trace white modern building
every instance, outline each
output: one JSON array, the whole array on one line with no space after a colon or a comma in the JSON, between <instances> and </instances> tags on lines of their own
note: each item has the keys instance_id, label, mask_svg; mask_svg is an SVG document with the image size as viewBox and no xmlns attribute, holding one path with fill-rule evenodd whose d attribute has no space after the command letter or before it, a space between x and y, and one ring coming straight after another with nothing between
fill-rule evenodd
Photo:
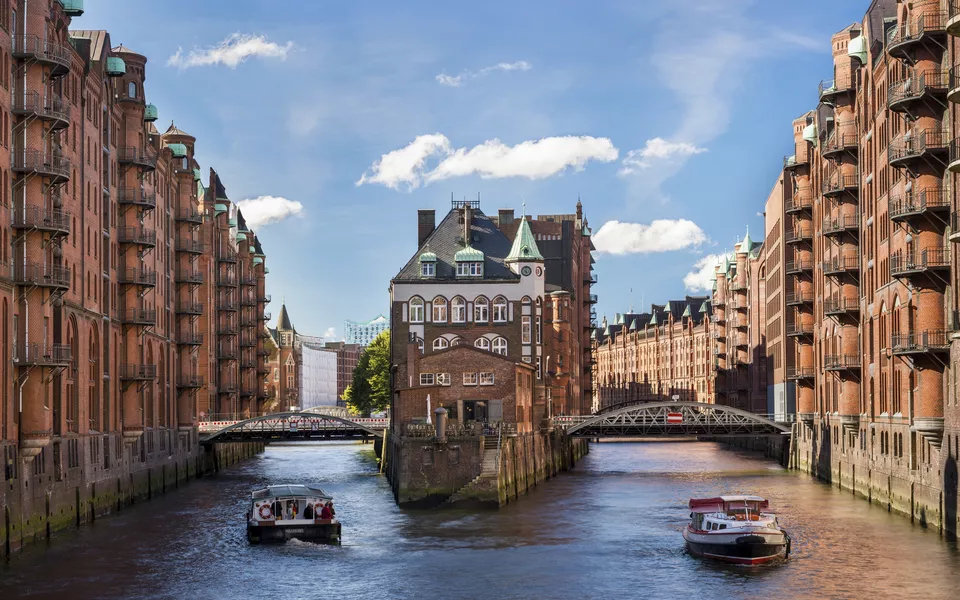
<instances>
[{"instance_id":1,"label":"white modern building","mask_svg":"<svg viewBox=\"0 0 960 600\"><path fill-rule=\"evenodd\" d=\"M301 359L300 366L301 372L300 409L307 409L322 406L336 406L338 400L337 391L338 377L337 352L309 342L302 342L301 347Z\"/></svg>"},{"instance_id":2,"label":"white modern building","mask_svg":"<svg viewBox=\"0 0 960 600\"><path fill-rule=\"evenodd\" d=\"M367 322L356 322L345 320L344 324L345 340L346 344L358 344L364 347L369 346L377 336L384 331L390 330L390 322L388 318L382 314L377 317Z\"/></svg>"}]
</instances>

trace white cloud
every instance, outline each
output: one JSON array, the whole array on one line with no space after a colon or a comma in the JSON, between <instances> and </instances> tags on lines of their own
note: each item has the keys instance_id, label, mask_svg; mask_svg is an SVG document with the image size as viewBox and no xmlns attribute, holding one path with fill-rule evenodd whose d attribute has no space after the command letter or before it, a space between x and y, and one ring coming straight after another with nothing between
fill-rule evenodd
<instances>
[{"instance_id":1,"label":"white cloud","mask_svg":"<svg viewBox=\"0 0 960 600\"><path fill-rule=\"evenodd\" d=\"M340 341L337 339L335 327L330 326L326 329L322 336L325 342L334 341Z\"/></svg>"},{"instance_id":2,"label":"white cloud","mask_svg":"<svg viewBox=\"0 0 960 600\"><path fill-rule=\"evenodd\" d=\"M637 169L647 169L657 160L668 160L675 157L685 157L706 152L706 148L699 147L693 144L684 142L671 142L657 137L647 140L643 148L629 151L622 162L622 169L618 172L622 175L635 173Z\"/></svg>"},{"instance_id":3,"label":"white cloud","mask_svg":"<svg viewBox=\"0 0 960 600\"><path fill-rule=\"evenodd\" d=\"M522 60L511 63L507 63L503 62L482 68L476 71L462 71L459 75L453 76L442 73L436 76L436 80L442 85L450 87L460 87L465 81L481 77L493 72L527 71L532 69L532 64Z\"/></svg>"},{"instance_id":4,"label":"white cloud","mask_svg":"<svg viewBox=\"0 0 960 600\"><path fill-rule=\"evenodd\" d=\"M715 272L715 267L722 259L722 255L707 255L695 263L692 270L685 275L683 282L687 290L692 292L712 290L712 284L711 279Z\"/></svg>"},{"instance_id":5,"label":"white cloud","mask_svg":"<svg viewBox=\"0 0 960 600\"><path fill-rule=\"evenodd\" d=\"M703 230L693 222L685 219L664 219L653 221L649 224L620 222L615 220L606 222L592 237L598 251L617 255L654 253L672 251L698 246L708 240Z\"/></svg>"},{"instance_id":6,"label":"white cloud","mask_svg":"<svg viewBox=\"0 0 960 600\"><path fill-rule=\"evenodd\" d=\"M355 184L378 183L394 189L404 186L409 190L421 185L456 177L476 174L484 178L524 177L530 179L541 179L558 174L569 168L581 171L590 160L609 162L617 159L619 152L609 139L589 136L564 136L525 141L510 147L497 139L489 140L472 148L453 149L448 138L440 133L420 136L407 146L383 155L361 177ZM427 170L427 160L436 156L444 158L431 170Z\"/></svg>"},{"instance_id":7,"label":"white cloud","mask_svg":"<svg viewBox=\"0 0 960 600\"><path fill-rule=\"evenodd\" d=\"M285 59L294 46L293 42L288 42L283 45L268 41L265 36L234 33L215 46L204 49L194 49L185 57L181 48L168 59L167 65L185 69L193 67L222 65L235 69L242 63L251 57L276 58Z\"/></svg>"},{"instance_id":8,"label":"white cloud","mask_svg":"<svg viewBox=\"0 0 960 600\"><path fill-rule=\"evenodd\" d=\"M249 228L255 230L259 227L276 223L293 216L301 215L304 206L299 202L280 197L268 196L261 196L253 199L240 200L237 204Z\"/></svg>"}]
</instances>

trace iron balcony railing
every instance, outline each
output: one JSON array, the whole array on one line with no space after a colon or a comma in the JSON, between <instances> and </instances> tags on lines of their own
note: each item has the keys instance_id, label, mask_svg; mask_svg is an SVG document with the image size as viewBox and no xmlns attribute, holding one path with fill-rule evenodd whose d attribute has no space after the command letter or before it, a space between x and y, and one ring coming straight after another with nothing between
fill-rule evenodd
<instances>
[{"instance_id":1,"label":"iron balcony railing","mask_svg":"<svg viewBox=\"0 0 960 600\"><path fill-rule=\"evenodd\" d=\"M249 317L243 317L239 320L239 324L241 328L251 328L256 327L257 323L257 319Z\"/></svg>"},{"instance_id":2,"label":"iron balcony railing","mask_svg":"<svg viewBox=\"0 0 960 600\"><path fill-rule=\"evenodd\" d=\"M155 169L157 162L157 154L151 149L142 149L132 146L119 147L117 151L118 162L121 164L129 164L148 169Z\"/></svg>"},{"instance_id":3,"label":"iron balcony railing","mask_svg":"<svg viewBox=\"0 0 960 600\"><path fill-rule=\"evenodd\" d=\"M217 334L221 336L235 336L239 334L239 329L237 325L233 323L226 323L217 325Z\"/></svg>"},{"instance_id":4,"label":"iron balcony railing","mask_svg":"<svg viewBox=\"0 0 960 600\"><path fill-rule=\"evenodd\" d=\"M257 282L257 278L254 276L244 275L239 278L240 286L256 286Z\"/></svg>"},{"instance_id":5,"label":"iron balcony railing","mask_svg":"<svg viewBox=\"0 0 960 600\"><path fill-rule=\"evenodd\" d=\"M835 257L822 262L821 267L825 275L833 275L856 272L859 271L860 265L859 257Z\"/></svg>"},{"instance_id":6,"label":"iron balcony railing","mask_svg":"<svg viewBox=\"0 0 960 600\"><path fill-rule=\"evenodd\" d=\"M137 267L129 267L131 268L120 269L119 283L152 287L156 285L156 272L151 270Z\"/></svg>"},{"instance_id":7,"label":"iron balcony railing","mask_svg":"<svg viewBox=\"0 0 960 600\"><path fill-rule=\"evenodd\" d=\"M815 377L815 370L811 367L787 367L786 372L786 376L789 380L812 379Z\"/></svg>"},{"instance_id":8,"label":"iron balcony railing","mask_svg":"<svg viewBox=\"0 0 960 600\"><path fill-rule=\"evenodd\" d=\"M234 287L238 285L236 276L227 274L228 275L222 275L219 277L217 282L219 286Z\"/></svg>"},{"instance_id":9,"label":"iron balcony railing","mask_svg":"<svg viewBox=\"0 0 960 600\"><path fill-rule=\"evenodd\" d=\"M176 278L176 283L202 284L204 280L203 274L200 270L181 269L177 271Z\"/></svg>"},{"instance_id":10,"label":"iron balcony railing","mask_svg":"<svg viewBox=\"0 0 960 600\"><path fill-rule=\"evenodd\" d=\"M270 355L270 350L266 348L258 348L257 352L257 356L264 357L266 357Z\"/></svg>"},{"instance_id":11,"label":"iron balcony railing","mask_svg":"<svg viewBox=\"0 0 960 600\"><path fill-rule=\"evenodd\" d=\"M150 192L138 187L122 187L119 189L118 200L119 204L124 205L131 205L146 209L154 209L156 206L156 192Z\"/></svg>"},{"instance_id":12,"label":"iron balcony railing","mask_svg":"<svg viewBox=\"0 0 960 600\"><path fill-rule=\"evenodd\" d=\"M933 10L927 10L912 20L908 20L891 29L887 39L888 52L893 56L909 56L909 47L925 38L937 38L946 32L947 15L945 11Z\"/></svg>"},{"instance_id":13,"label":"iron balcony railing","mask_svg":"<svg viewBox=\"0 0 960 600\"><path fill-rule=\"evenodd\" d=\"M813 263L812 259L797 259L799 260L788 261L785 265L785 272L788 274L797 274L813 270Z\"/></svg>"},{"instance_id":14,"label":"iron balcony railing","mask_svg":"<svg viewBox=\"0 0 960 600\"><path fill-rule=\"evenodd\" d=\"M596 304L598 301L598 295L596 294L590 294L585 297L586 304Z\"/></svg>"},{"instance_id":15,"label":"iron balcony railing","mask_svg":"<svg viewBox=\"0 0 960 600\"><path fill-rule=\"evenodd\" d=\"M792 198L785 203L785 213L791 213L811 209L813 205L813 194L811 185L803 185L797 187L793 192Z\"/></svg>"},{"instance_id":16,"label":"iron balcony railing","mask_svg":"<svg viewBox=\"0 0 960 600\"><path fill-rule=\"evenodd\" d=\"M239 354L237 348L228 347L226 348L219 348L217 354L219 360L236 360Z\"/></svg>"},{"instance_id":17,"label":"iron balcony railing","mask_svg":"<svg viewBox=\"0 0 960 600\"><path fill-rule=\"evenodd\" d=\"M204 337L202 333L189 331L187 332L181 332L178 337L178 344L180 345L195 346L202 345Z\"/></svg>"},{"instance_id":18,"label":"iron balcony railing","mask_svg":"<svg viewBox=\"0 0 960 600\"><path fill-rule=\"evenodd\" d=\"M802 291L796 292L797 291L786 294L785 300L787 306L793 306L813 303L814 295L812 291Z\"/></svg>"},{"instance_id":19,"label":"iron balcony railing","mask_svg":"<svg viewBox=\"0 0 960 600\"><path fill-rule=\"evenodd\" d=\"M265 294L258 299L258 302L263 303L270 303L272 300L272 295L268 294Z\"/></svg>"},{"instance_id":20,"label":"iron balcony railing","mask_svg":"<svg viewBox=\"0 0 960 600\"><path fill-rule=\"evenodd\" d=\"M853 79L851 74L844 74L834 79L826 80L821 80L818 87L818 97L823 102L828 102L829 99L836 95L850 91L854 88Z\"/></svg>"},{"instance_id":21,"label":"iron balcony railing","mask_svg":"<svg viewBox=\"0 0 960 600\"><path fill-rule=\"evenodd\" d=\"M906 333L895 333L892 337L892 350L894 354L917 354L933 352L950 352L950 339L949 332L944 329L931 329Z\"/></svg>"},{"instance_id":22,"label":"iron balcony railing","mask_svg":"<svg viewBox=\"0 0 960 600\"><path fill-rule=\"evenodd\" d=\"M272 313L268 312L264 312L260 317L261 320L268 321L272 319Z\"/></svg>"},{"instance_id":23,"label":"iron balcony railing","mask_svg":"<svg viewBox=\"0 0 960 600\"><path fill-rule=\"evenodd\" d=\"M949 89L948 99L956 103L958 100L955 90L960 89L960 63L950 68L948 72L948 91ZM960 32L960 19L958 19L958 32Z\"/></svg>"},{"instance_id":24,"label":"iron balcony railing","mask_svg":"<svg viewBox=\"0 0 960 600\"><path fill-rule=\"evenodd\" d=\"M730 287L731 291L736 292L741 292L747 290L747 284L740 282L734 282Z\"/></svg>"},{"instance_id":25,"label":"iron balcony railing","mask_svg":"<svg viewBox=\"0 0 960 600\"><path fill-rule=\"evenodd\" d=\"M53 75L57 76L66 74L70 69L72 49L67 46L45 40L35 35L20 35L12 37L13 47L13 56L18 59L29 58L53 67Z\"/></svg>"},{"instance_id":26,"label":"iron balcony railing","mask_svg":"<svg viewBox=\"0 0 960 600\"><path fill-rule=\"evenodd\" d=\"M888 89L887 104L890 109L900 111L906 110L908 103L922 98L926 95L937 95L946 93L950 77L948 73L941 71L928 71L917 74L913 74L902 80L892 83Z\"/></svg>"},{"instance_id":27,"label":"iron balcony railing","mask_svg":"<svg viewBox=\"0 0 960 600\"><path fill-rule=\"evenodd\" d=\"M126 363L120 365L119 372L120 381L128 381L151 380L156 378L157 374L157 366L152 364L138 364Z\"/></svg>"},{"instance_id":28,"label":"iron balcony railing","mask_svg":"<svg viewBox=\"0 0 960 600\"><path fill-rule=\"evenodd\" d=\"M140 227L120 227L118 230L118 241L122 244L131 244L152 247L156 246L156 231Z\"/></svg>"},{"instance_id":29,"label":"iron balcony railing","mask_svg":"<svg viewBox=\"0 0 960 600\"><path fill-rule=\"evenodd\" d=\"M157 321L157 314L156 310L134 308L125 310L122 315L122 323L127 324L150 326L155 325Z\"/></svg>"},{"instance_id":30,"label":"iron balcony railing","mask_svg":"<svg viewBox=\"0 0 960 600\"><path fill-rule=\"evenodd\" d=\"M859 187L859 182L860 178L858 173L842 173L837 171L824 179L821 185L821 191L824 196L831 196L840 194L846 192L855 192Z\"/></svg>"},{"instance_id":31,"label":"iron balcony railing","mask_svg":"<svg viewBox=\"0 0 960 600\"><path fill-rule=\"evenodd\" d=\"M929 129L925 130L910 130L902 134L893 140L888 147L888 161L891 166L898 167L903 166L908 162L931 153L935 153L947 149L949 145L949 132L945 129Z\"/></svg>"},{"instance_id":32,"label":"iron balcony railing","mask_svg":"<svg viewBox=\"0 0 960 600\"><path fill-rule=\"evenodd\" d=\"M826 157L830 157L845 152L854 152L859 150L859 137L855 130L845 128L843 129L834 130L824 143L822 147L822 154Z\"/></svg>"},{"instance_id":33,"label":"iron balcony railing","mask_svg":"<svg viewBox=\"0 0 960 600\"><path fill-rule=\"evenodd\" d=\"M204 250L204 243L199 240L194 240L181 238L177 240L176 247L176 251L191 254L202 254Z\"/></svg>"},{"instance_id":34,"label":"iron balcony railing","mask_svg":"<svg viewBox=\"0 0 960 600\"><path fill-rule=\"evenodd\" d=\"M852 215L841 215L833 218L827 217L822 223L822 234L828 236L841 233L850 232L859 232L859 216L855 214Z\"/></svg>"},{"instance_id":35,"label":"iron balcony railing","mask_svg":"<svg viewBox=\"0 0 960 600\"><path fill-rule=\"evenodd\" d=\"M36 206L28 206L21 208L13 208L11 223L12 227L16 229L34 229L51 232L57 234L69 234L71 225L71 214L59 208L44 208Z\"/></svg>"},{"instance_id":36,"label":"iron balcony railing","mask_svg":"<svg viewBox=\"0 0 960 600\"><path fill-rule=\"evenodd\" d=\"M72 360L72 350L70 345L64 344L50 344L35 342L22 342L14 346L14 363L24 366L65 366L70 364Z\"/></svg>"},{"instance_id":37,"label":"iron balcony railing","mask_svg":"<svg viewBox=\"0 0 960 600\"><path fill-rule=\"evenodd\" d=\"M858 355L824 355L824 369L832 371L859 369L861 366L861 357Z\"/></svg>"},{"instance_id":38,"label":"iron balcony railing","mask_svg":"<svg viewBox=\"0 0 960 600\"><path fill-rule=\"evenodd\" d=\"M181 374L178 378L177 383L177 387L186 389L203 387L204 379L202 375L188 374Z\"/></svg>"},{"instance_id":39,"label":"iron balcony railing","mask_svg":"<svg viewBox=\"0 0 960 600\"><path fill-rule=\"evenodd\" d=\"M221 381L218 386L218 393L225 394L231 394L237 392L238 388L236 383L231 381Z\"/></svg>"},{"instance_id":40,"label":"iron balcony railing","mask_svg":"<svg viewBox=\"0 0 960 600\"><path fill-rule=\"evenodd\" d=\"M735 337L735 345L738 347L745 347L749 346L749 341L747 335L740 335Z\"/></svg>"},{"instance_id":41,"label":"iron balcony railing","mask_svg":"<svg viewBox=\"0 0 960 600\"><path fill-rule=\"evenodd\" d=\"M14 92L12 98L12 108L14 113L20 115L33 115L41 119L52 122L52 127L58 129L69 125L71 114L70 105L59 96L52 94L42 95L37 91L20 93Z\"/></svg>"},{"instance_id":42,"label":"iron balcony railing","mask_svg":"<svg viewBox=\"0 0 960 600\"><path fill-rule=\"evenodd\" d=\"M939 186L932 186L916 191L909 191L901 195L891 196L888 205L889 217L894 220L917 216L937 211L950 211L950 198L946 190Z\"/></svg>"},{"instance_id":43,"label":"iron balcony railing","mask_svg":"<svg viewBox=\"0 0 960 600\"><path fill-rule=\"evenodd\" d=\"M177 222L184 222L194 224L201 224L203 220L203 215L198 210L192 209L183 209L178 212L176 218Z\"/></svg>"},{"instance_id":44,"label":"iron balcony railing","mask_svg":"<svg viewBox=\"0 0 960 600\"><path fill-rule=\"evenodd\" d=\"M13 268L13 282L19 285L34 285L42 287L59 288L69 288L71 279L71 272L69 268L63 266L49 265L38 263L14 263Z\"/></svg>"},{"instance_id":45,"label":"iron balcony railing","mask_svg":"<svg viewBox=\"0 0 960 600\"><path fill-rule=\"evenodd\" d=\"M201 303L191 302L179 302L176 307L176 311L178 314L191 315L203 315L203 306Z\"/></svg>"},{"instance_id":46,"label":"iron balcony railing","mask_svg":"<svg viewBox=\"0 0 960 600\"><path fill-rule=\"evenodd\" d=\"M784 235L784 242L790 244L808 242L813 239L813 228L809 226L807 227L799 226L801 227L795 227L786 231Z\"/></svg>"},{"instance_id":47,"label":"iron balcony railing","mask_svg":"<svg viewBox=\"0 0 960 600\"><path fill-rule=\"evenodd\" d=\"M792 322L787 324L786 331L787 336L795 337L802 336L811 336L813 333L813 324L806 324L801 321L799 322Z\"/></svg>"},{"instance_id":48,"label":"iron balcony railing","mask_svg":"<svg viewBox=\"0 0 960 600\"><path fill-rule=\"evenodd\" d=\"M257 344L257 337L246 335L248 336L240 336L240 347L255 347Z\"/></svg>"},{"instance_id":49,"label":"iron balcony railing","mask_svg":"<svg viewBox=\"0 0 960 600\"><path fill-rule=\"evenodd\" d=\"M918 252L902 253L896 254L890 257L890 274L894 277L908 276L914 274L926 273L932 270L944 270L950 268L950 256L948 251L942 248L925 248Z\"/></svg>"},{"instance_id":50,"label":"iron balcony railing","mask_svg":"<svg viewBox=\"0 0 960 600\"><path fill-rule=\"evenodd\" d=\"M25 148L21 149L14 149L11 154L11 167L15 172L24 173L35 173L42 176L57 179L68 179L71 172L71 164L69 160L57 151L48 152L33 148Z\"/></svg>"},{"instance_id":51,"label":"iron balcony railing","mask_svg":"<svg viewBox=\"0 0 960 600\"><path fill-rule=\"evenodd\" d=\"M840 315L858 312L860 307L859 302L856 298L837 297L823 300L823 310L825 315Z\"/></svg>"},{"instance_id":52,"label":"iron balcony railing","mask_svg":"<svg viewBox=\"0 0 960 600\"><path fill-rule=\"evenodd\" d=\"M256 306L257 302L256 298L252 296L241 296L240 301L240 305L245 307L250 306Z\"/></svg>"},{"instance_id":53,"label":"iron balcony railing","mask_svg":"<svg viewBox=\"0 0 960 600\"><path fill-rule=\"evenodd\" d=\"M238 305L236 301L231 299L218 299L217 306L218 310L223 311L227 311L234 312L238 310Z\"/></svg>"},{"instance_id":54,"label":"iron balcony railing","mask_svg":"<svg viewBox=\"0 0 960 600\"><path fill-rule=\"evenodd\" d=\"M795 155L784 156L783 163L783 170L792 170L809 163L809 156L807 151L805 148L806 144L803 144Z\"/></svg>"},{"instance_id":55,"label":"iron balcony railing","mask_svg":"<svg viewBox=\"0 0 960 600\"><path fill-rule=\"evenodd\" d=\"M238 259L237 252L230 249L222 249L217 252L217 259L219 262L236 263Z\"/></svg>"}]
</instances>

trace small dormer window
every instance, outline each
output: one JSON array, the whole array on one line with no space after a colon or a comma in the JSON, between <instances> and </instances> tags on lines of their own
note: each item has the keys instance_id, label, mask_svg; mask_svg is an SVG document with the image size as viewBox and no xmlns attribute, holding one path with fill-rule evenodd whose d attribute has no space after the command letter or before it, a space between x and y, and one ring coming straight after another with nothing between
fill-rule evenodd
<instances>
[{"instance_id":1,"label":"small dormer window","mask_svg":"<svg viewBox=\"0 0 960 600\"><path fill-rule=\"evenodd\" d=\"M435 263L431 262L422 262L421 265L421 273L422 277L435 277Z\"/></svg>"},{"instance_id":2,"label":"small dormer window","mask_svg":"<svg viewBox=\"0 0 960 600\"><path fill-rule=\"evenodd\" d=\"M457 262L457 276L464 277L483 277L483 262Z\"/></svg>"}]
</instances>

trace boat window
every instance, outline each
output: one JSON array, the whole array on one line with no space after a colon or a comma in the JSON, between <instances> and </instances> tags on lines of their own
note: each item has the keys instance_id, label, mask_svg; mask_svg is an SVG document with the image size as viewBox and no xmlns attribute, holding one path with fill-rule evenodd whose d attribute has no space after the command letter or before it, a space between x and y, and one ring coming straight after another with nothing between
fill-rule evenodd
<instances>
[{"instance_id":1,"label":"boat window","mask_svg":"<svg viewBox=\"0 0 960 600\"><path fill-rule=\"evenodd\" d=\"M722 530L727 528L727 525L725 524L720 524L718 529Z\"/></svg>"}]
</instances>

